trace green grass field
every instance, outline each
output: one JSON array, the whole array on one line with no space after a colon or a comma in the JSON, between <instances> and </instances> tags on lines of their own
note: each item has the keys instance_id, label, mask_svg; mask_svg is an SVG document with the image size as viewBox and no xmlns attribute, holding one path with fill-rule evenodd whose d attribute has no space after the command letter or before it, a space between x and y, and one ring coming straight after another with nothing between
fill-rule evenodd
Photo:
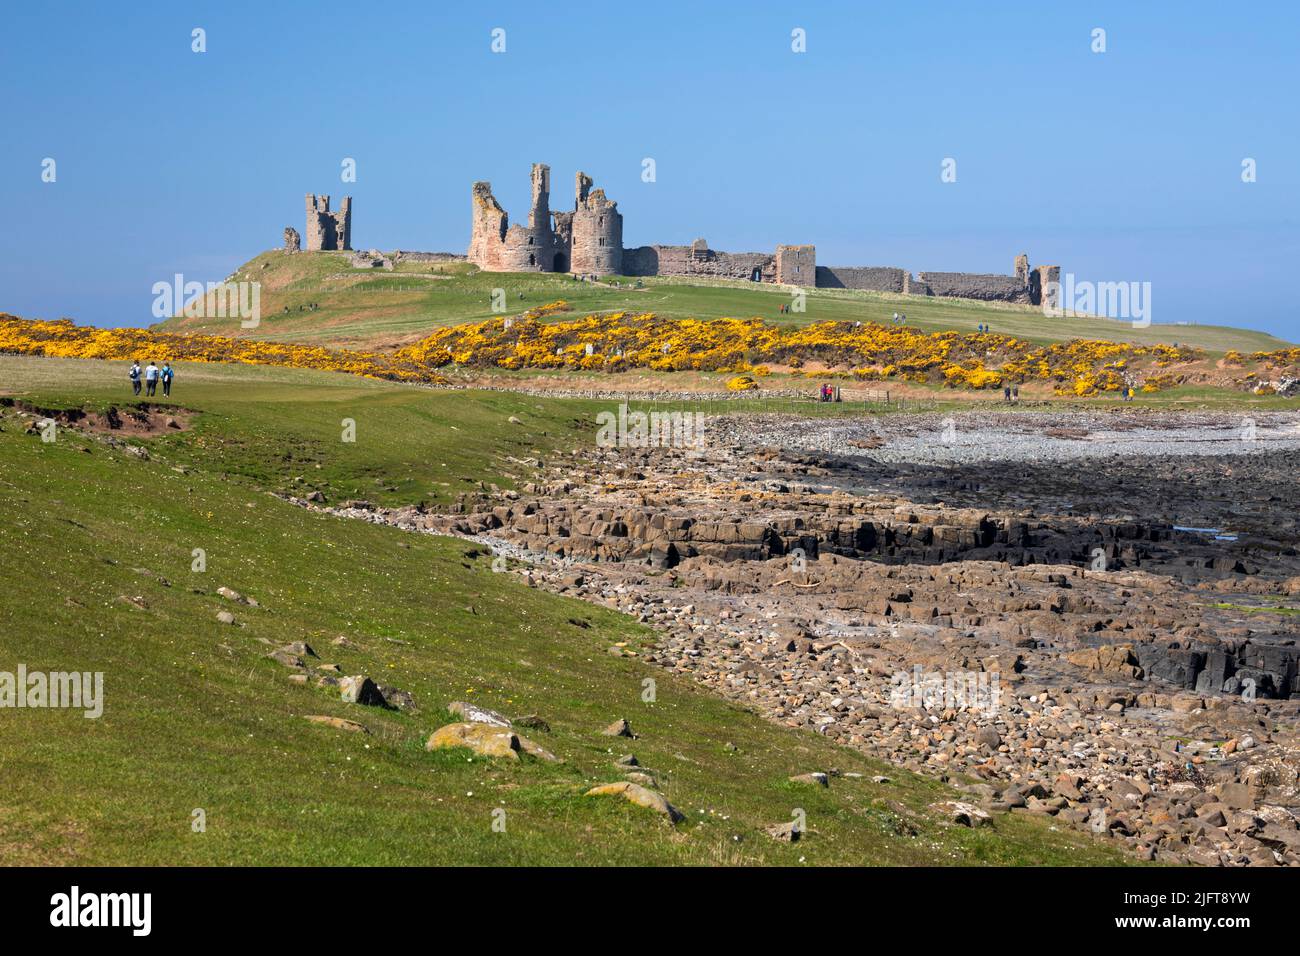
<instances>
[{"instance_id":1,"label":"green grass field","mask_svg":"<svg viewBox=\"0 0 1300 956\"><path fill-rule=\"evenodd\" d=\"M1112 846L1027 816L1003 816L977 830L948 826L925 808L953 793L938 783L874 763L819 736L778 727L662 670L607 652L617 642L639 647L650 633L625 615L529 589L466 543L310 513L269 495L302 474L327 492L390 500L433 500L482 480L506 484L528 476L512 458L590 439L581 403L413 388L328 374L239 366L181 366L174 401L194 413L192 430L128 442L147 447L147 460L65 427L50 444L28 434L15 408L0 409L0 671L103 671L105 710L97 721L70 710L2 710L0 864L1030 864L1126 862ZM456 698L548 720L552 731L529 734L565 760L561 765L471 758L468 752L425 753L423 743ZM44 408L104 405L126 399L121 363L0 357L0 379L12 398ZM309 642L322 659L414 693L417 712L389 712L340 702L337 692L289 682L290 671L265 655L293 640ZM657 774L662 791L688 818L674 828L652 813L615 799L580 796L592 784L621 779L613 761L628 751ZM773 842L760 829L789 820L796 807L806 811L811 835L795 845ZM789 783L790 774L833 768L866 776L836 778L827 790ZM310 723L313 714L357 719L371 731L364 736ZM599 729L624 716L641 737L631 741L602 736ZM223 585L258 599L258 608L232 604L216 594ZM338 440L343 416L357 420L356 443ZM641 702L646 678L657 681L656 702ZM193 570L195 548L206 553L206 570ZM206 831L194 832L195 810L205 814ZM216 621L221 610L234 612L235 626ZM874 785L869 776L883 771L893 783Z\"/></svg>"},{"instance_id":2,"label":"green grass field","mask_svg":"<svg viewBox=\"0 0 1300 956\"><path fill-rule=\"evenodd\" d=\"M1043 344L1078 337L1137 343L1175 342L1203 347L1211 352L1272 350L1288 344L1265 333L1223 326L1193 325L1155 325L1137 330L1129 323L1105 319L1049 318L1033 307L958 300L827 289L808 290L806 312L780 314L791 295L776 286L718 280L644 279L642 289L633 287L637 280L613 278L625 287L577 282L565 276L533 273L481 273L464 263L402 263L392 272L353 269L347 253L306 253L290 256L274 251L261 254L235 271L236 279L261 282L262 325L254 330L241 330L238 319L178 318L159 324L159 329L257 337L325 345L380 348L417 339L439 326L492 318L492 289L506 291L506 313L515 314L560 298L569 302L575 315L598 311L649 311L675 318L759 317L776 322L811 322L835 320L889 322L895 312L905 312L909 325L927 331L972 331L985 322L995 331Z\"/></svg>"}]
</instances>

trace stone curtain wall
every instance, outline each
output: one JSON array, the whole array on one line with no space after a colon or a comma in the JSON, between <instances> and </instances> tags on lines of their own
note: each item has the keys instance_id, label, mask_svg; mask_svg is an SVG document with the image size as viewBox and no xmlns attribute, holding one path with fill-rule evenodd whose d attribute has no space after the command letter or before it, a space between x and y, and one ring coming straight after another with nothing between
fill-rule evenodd
<instances>
[{"instance_id":1,"label":"stone curtain wall","mask_svg":"<svg viewBox=\"0 0 1300 956\"><path fill-rule=\"evenodd\" d=\"M917 274L917 282L929 288L928 294L940 297L956 297L973 299L1031 303L1029 286L1022 283L1014 276L937 272L927 272Z\"/></svg>"},{"instance_id":2,"label":"stone curtain wall","mask_svg":"<svg viewBox=\"0 0 1300 956\"><path fill-rule=\"evenodd\" d=\"M698 276L753 281L756 271L761 282L776 282L775 256L769 254L757 253L730 254L708 249L700 250L694 246L666 246L656 245L626 249L623 253L623 274L631 276Z\"/></svg>"},{"instance_id":3,"label":"stone curtain wall","mask_svg":"<svg viewBox=\"0 0 1300 956\"><path fill-rule=\"evenodd\" d=\"M904 280L905 272L902 268L886 267L830 267L816 266L816 287L837 288L896 293L904 293Z\"/></svg>"}]
</instances>

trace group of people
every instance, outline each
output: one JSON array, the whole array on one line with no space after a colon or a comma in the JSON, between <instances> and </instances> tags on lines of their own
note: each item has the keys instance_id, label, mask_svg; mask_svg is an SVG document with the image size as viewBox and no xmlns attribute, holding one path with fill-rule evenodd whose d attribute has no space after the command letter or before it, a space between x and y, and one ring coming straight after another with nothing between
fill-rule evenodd
<instances>
[{"instance_id":1,"label":"group of people","mask_svg":"<svg viewBox=\"0 0 1300 956\"><path fill-rule=\"evenodd\" d=\"M163 383L163 396L169 396L172 382L174 378L174 371L167 361L160 369L151 359L147 367L141 369L138 360L134 360L128 375L132 385L134 395L141 395L142 381L148 397L155 396L158 383Z\"/></svg>"},{"instance_id":2,"label":"group of people","mask_svg":"<svg viewBox=\"0 0 1300 956\"><path fill-rule=\"evenodd\" d=\"M891 324L898 325L905 325L906 319L905 313L894 312L892 317Z\"/></svg>"},{"instance_id":3,"label":"group of people","mask_svg":"<svg viewBox=\"0 0 1300 956\"><path fill-rule=\"evenodd\" d=\"M838 390L830 384L822 384L820 390L819 401L824 402L833 402L839 400Z\"/></svg>"},{"instance_id":4,"label":"group of people","mask_svg":"<svg viewBox=\"0 0 1300 956\"><path fill-rule=\"evenodd\" d=\"M990 326L986 323L982 323L977 326L977 330L981 333L989 333L991 330Z\"/></svg>"},{"instance_id":5,"label":"group of people","mask_svg":"<svg viewBox=\"0 0 1300 956\"><path fill-rule=\"evenodd\" d=\"M1019 392L1018 385L1004 385L1004 402L1010 403L1019 401Z\"/></svg>"}]
</instances>

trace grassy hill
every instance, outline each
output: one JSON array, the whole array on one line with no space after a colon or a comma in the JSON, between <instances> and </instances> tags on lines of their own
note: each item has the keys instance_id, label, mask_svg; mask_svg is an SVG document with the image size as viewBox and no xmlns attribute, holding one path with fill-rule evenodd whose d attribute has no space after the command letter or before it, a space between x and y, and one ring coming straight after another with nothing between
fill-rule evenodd
<instances>
[{"instance_id":1,"label":"grassy hill","mask_svg":"<svg viewBox=\"0 0 1300 956\"><path fill-rule=\"evenodd\" d=\"M1142 330L1110 319L1049 318L1030 306L826 289L808 290L807 312L782 314L779 307L790 302L790 294L774 286L721 280L643 279L639 290L634 279L613 279L626 287L576 282L564 276L532 273L482 273L466 263L400 263L393 272L352 268L347 253L320 252L291 255L271 250L236 269L235 279L261 282L262 325L254 330L242 330L237 319L179 317L160 324L160 329L251 336L324 345L378 348L415 341L437 326L490 318L492 289L505 289L508 313L515 314L556 299L566 299L576 312L628 310L649 311L677 318L760 317L783 323L836 320L889 322L896 311L906 313L909 325L927 331L971 331L984 322L996 331L1043 344L1078 337L1137 343L1175 342L1199 346L1212 352L1272 350L1287 344L1265 333L1219 326L1153 325Z\"/></svg>"},{"instance_id":2,"label":"grassy hill","mask_svg":"<svg viewBox=\"0 0 1300 956\"><path fill-rule=\"evenodd\" d=\"M819 736L778 727L660 669L606 652L614 643L640 647L650 632L624 615L530 589L464 542L314 514L267 494L288 487L396 502L444 499L458 489L527 479L525 458L588 439L584 405L491 393L446 392L280 368L181 365L172 409L189 427L115 445L66 427L51 444L27 433L17 405L0 411L0 669L103 671L105 705L97 721L68 710L6 710L0 744L0 864L808 864L1123 863L1113 847L1028 816L1000 816L980 830L950 826L926 807L954 794L936 782L874 763ZM454 699L545 718L551 731L529 732L564 764L483 759L462 751L424 752L423 743ZM0 357L6 400L39 409L102 407L126 398L123 363ZM337 691L297 683L267 652L296 640L309 643L325 661L413 693L416 711L387 711L340 702ZM656 773L663 793L688 816L677 827L624 801L581 796L593 784L621 779L613 761L627 751ZM761 828L789 820L794 807L806 810L811 835L794 845L771 841ZM832 768L865 776L836 778L826 790L790 783L789 775ZM362 722L368 735L311 723L306 715L334 716ZM620 716L629 719L639 739L605 738L599 730ZM218 596L222 586L258 599L252 608ZM640 702L645 677L658 681L657 703ZM356 442L340 441L341 418L356 420ZM196 547L206 552L206 571L192 570ZM194 832L195 809L205 814L206 832Z\"/></svg>"}]
</instances>

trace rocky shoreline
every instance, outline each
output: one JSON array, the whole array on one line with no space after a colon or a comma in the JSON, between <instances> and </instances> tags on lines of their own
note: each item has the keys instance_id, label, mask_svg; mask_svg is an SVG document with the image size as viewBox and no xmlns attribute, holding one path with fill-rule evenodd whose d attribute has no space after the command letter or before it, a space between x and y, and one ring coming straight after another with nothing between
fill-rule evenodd
<instances>
[{"instance_id":1,"label":"rocky shoreline","mask_svg":"<svg viewBox=\"0 0 1300 956\"><path fill-rule=\"evenodd\" d=\"M760 415L722 420L702 448L582 449L547 463L542 480L519 490L464 499L451 514L342 502L335 513L419 531L465 536L498 553L494 567L522 574L528 583L634 614L661 635L647 660L691 677L785 725L805 727L894 764L945 778L988 812L1036 813L1123 842L1141 858L1212 865L1300 865L1300 614L1300 562L1294 488L1300 441L1295 415L1260 416L1247 431L1236 416L1168 415L1133 417L980 413L968 416L956 432L983 435L983 445L953 455L954 443L924 441L945 423L925 415L828 422Z\"/></svg>"}]
</instances>

